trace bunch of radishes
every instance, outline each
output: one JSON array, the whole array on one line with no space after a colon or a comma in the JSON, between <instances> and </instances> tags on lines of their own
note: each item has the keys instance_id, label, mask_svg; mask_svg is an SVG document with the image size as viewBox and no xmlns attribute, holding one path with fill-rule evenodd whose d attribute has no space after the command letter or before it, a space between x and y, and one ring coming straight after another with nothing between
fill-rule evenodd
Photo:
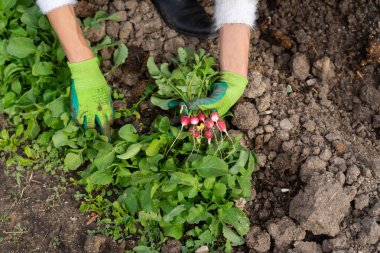
<instances>
[{"instance_id":1,"label":"bunch of radishes","mask_svg":"<svg viewBox=\"0 0 380 253\"><path fill-rule=\"evenodd\" d=\"M181 119L181 126L182 124L181 130L188 127L189 131L194 138L202 139L203 137L207 140L208 144L211 144L212 139L216 129L218 129L221 133L225 133L228 136L226 125L224 121L220 119L220 115L216 112L212 112L208 119L202 112L195 116L183 116Z\"/></svg>"}]
</instances>

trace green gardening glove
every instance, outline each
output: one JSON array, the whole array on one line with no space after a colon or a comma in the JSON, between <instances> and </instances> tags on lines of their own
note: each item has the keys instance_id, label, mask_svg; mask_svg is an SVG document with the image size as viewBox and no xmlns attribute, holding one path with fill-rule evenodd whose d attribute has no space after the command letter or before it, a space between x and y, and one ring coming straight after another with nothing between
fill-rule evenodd
<instances>
[{"instance_id":1,"label":"green gardening glove","mask_svg":"<svg viewBox=\"0 0 380 253\"><path fill-rule=\"evenodd\" d=\"M88 128L95 128L96 124L100 128L101 133L110 137L110 127L114 118L114 114L111 97L111 90L99 68L98 58L94 57L94 58L84 61L76 63L68 63L72 75L71 92L71 108L72 112L71 115L77 124L83 125L85 130Z\"/></svg>"},{"instance_id":2,"label":"green gardening glove","mask_svg":"<svg viewBox=\"0 0 380 253\"><path fill-rule=\"evenodd\" d=\"M228 112L231 107L236 103L243 94L246 87L249 81L244 77L230 72L224 72L220 78L219 82L215 83L211 86L212 92L210 96L208 97L198 99L187 104L188 109L193 110L199 110L197 109L206 110L216 110L221 116Z\"/></svg>"}]
</instances>

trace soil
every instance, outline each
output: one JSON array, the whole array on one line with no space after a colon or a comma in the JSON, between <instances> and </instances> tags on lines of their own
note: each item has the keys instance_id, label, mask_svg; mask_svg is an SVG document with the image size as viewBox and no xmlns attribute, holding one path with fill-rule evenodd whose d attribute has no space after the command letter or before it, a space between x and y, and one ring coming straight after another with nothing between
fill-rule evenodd
<instances>
[{"instance_id":1,"label":"soil","mask_svg":"<svg viewBox=\"0 0 380 253\"><path fill-rule=\"evenodd\" d=\"M231 125L235 132L240 131L245 133L245 144L258 154L260 163L254 176L254 199L246 204L245 210L253 226L246 239L247 245L234 251L239 252L277 252L298 253L302 252L371 253L380 252L380 66L380 0L327 0L323 1L301 0L282 1L276 0L264 0L259 3L257 28L252 32L249 83L246 92L233 111L235 115ZM129 243L118 244L105 237L87 235L86 230L94 228L85 224L91 218L77 211L79 204L73 197L75 190L73 186L60 183L66 188L58 191L59 198L53 201L55 208L50 208L46 200L55 192L56 180L35 170L33 179L39 182L30 181L20 201L15 203L27 181L18 189L13 178L0 173L0 196L1 200L0 217L8 215L11 219L0 223L0 252L122 252ZM124 67L107 77L110 83L124 92L131 103L137 100L149 77L143 63L148 54L155 56L158 62L170 59L179 46L203 48L218 58L218 38L203 40L183 36L168 28L155 10L150 1L91 0L80 1L76 10L79 17L91 16L97 10L119 13L121 22L107 21L100 30L86 34L91 41L99 41L106 35L122 41L129 47L132 58ZM142 102L140 106L141 114L148 119L155 114L149 102ZM107 49L102 51L104 71L111 67L112 50ZM179 252L178 242L170 240L166 248L173 252ZM212 1L202 0L202 4L212 14ZM13 231L17 234L6 234Z\"/></svg>"}]
</instances>

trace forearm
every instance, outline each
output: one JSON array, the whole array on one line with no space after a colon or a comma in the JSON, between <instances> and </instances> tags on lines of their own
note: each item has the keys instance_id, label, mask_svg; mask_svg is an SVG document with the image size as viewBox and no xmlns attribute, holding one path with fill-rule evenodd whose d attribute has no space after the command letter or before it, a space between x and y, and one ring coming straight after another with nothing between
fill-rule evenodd
<instances>
[{"instance_id":1,"label":"forearm","mask_svg":"<svg viewBox=\"0 0 380 253\"><path fill-rule=\"evenodd\" d=\"M247 77L248 69L249 52L250 44L250 27L244 24L225 24L219 31L219 41L220 59L220 63L221 71L227 72L231 72L242 76Z\"/></svg>"},{"instance_id":2,"label":"forearm","mask_svg":"<svg viewBox=\"0 0 380 253\"><path fill-rule=\"evenodd\" d=\"M220 60L221 70L236 73L247 78L250 41L250 30L254 27L254 23L256 19L256 11L258 0L216 0L215 11L216 28L219 29L219 36Z\"/></svg>"},{"instance_id":3,"label":"forearm","mask_svg":"<svg viewBox=\"0 0 380 253\"><path fill-rule=\"evenodd\" d=\"M93 58L94 56L84 37L83 33L79 24L76 18L74 9L72 5L67 5L54 9L46 14L53 28L57 34L63 48L68 59L72 63L79 62Z\"/></svg>"}]
</instances>

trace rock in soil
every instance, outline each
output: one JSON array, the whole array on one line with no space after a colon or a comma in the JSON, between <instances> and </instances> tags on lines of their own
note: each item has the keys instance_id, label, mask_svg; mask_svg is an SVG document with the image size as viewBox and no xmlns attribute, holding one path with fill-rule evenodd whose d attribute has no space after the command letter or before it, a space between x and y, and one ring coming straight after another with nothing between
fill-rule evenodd
<instances>
[{"instance_id":1,"label":"rock in soil","mask_svg":"<svg viewBox=\"0 0 380 253\"><path fill-rule=\"evenodd\" d=\"M292 74L296 77L302 81L303 81L308 77L310 70L310 64L308 59L306 55L298 53L294 55L292 62Z\"/></svg>"},{"instance_id":2,"label":"rock in soil","mask_svg":"<svg viewBox=\"0 0 380 253\"><path fill-rule=\"evenodd\" d=\"M248 102L244 102L237 105L234 110L234 117L232 121L232 123L240 129L245 130L252 130L256 128L258 126L259 122L259 117L256 109L252 103Z\"/></svg>"},{"instance_id":3,"label":"rock in soil","mask_svg":"<svg viewBox=\"0 0 380 253\"><path fill-rule=\"evenodd\" d=\"M168 239L170 240L166 241L161 249L161 252L166 253L181 253L181 248L182 246L180 241L173 239Z\"/></svg>"},{"instance_id":4,"label":"rock in soil","mask_svg":"<svg viewBox=\"0 0 380 253\"><path fill-rule=\"evenodd\" d=\"M377 223L375 218L366 217L361 221L362 229L360 233L359 232L359 237L358 237L361 243L368 244L375 244L379 241L380 235L380 227Z\"/></svg>"},{"instance_id":5,"label":"rock in soil","mask_svg":"<svg viewBox=\"0 0 380 253\"><path fill-rule=\"evenodd\" d=\"M298 241L303 240L306 234L305 230L298 226L293 222L293 220L286 216L281 219L272 220L267 223L266 228L269 233L274 240L276 248L280 249L284 249L289 247L294 241Z\"/></svg>"},{"instance_id":6,"label":"rock in soil","mask_svg":"<svg viewBox=\"0 0 380 253\"><path fill-rule=\"evenodd\" d=\"M106 33L106 25L104 21L102 21L99 23L100 27L92 27L87 30L86 34L86 38L92 42L99 42L105 37Z\"/></svg>"},{"instance_id":7,"label":"rock in soil","mask_svg":"<svg viewBox=\"0 0 380 253\"><path fill-rule=\"evenodd\" d=\"M252 226L248 234L246 236L246 242L248 246L249 247L259 253L269 252L271 245L270 235L267 232L262 230L259 226Z\"/></svg>"},{"instance_id":8,"label":"rock in soil","mask_svg":"<svg viewBox=\"0 0 380 253\"><path fill-rule=\"evenodd\" d=\"M295 198L290 202L289 213L290 216L299 222L303 229L310 231L315 235L325 235L334 236L338 234L340 230L340 223L348 213L350 206L351 196L347 195L340 182L335 179L332 173L325 173L327 174L314 176L309 181L304 190L301 190Z\"/></svg>"},{"instance_id":9,"label":"rock in soil","mask_svg":"<svg viewBox=\"0 0 380 253\"><path fill-rule=\"evenodd\" d=\"M322 246L323 252L330 252L338 250L346 250L349 248L349 244L347 239L345 235L343 234L341 234L332 239L328 239L323 241Z\"/></svg>"},{"instance_id":10,"label":"rock in soil","mask_svg":"<svg viewBox=\"0 0 380 253\"><path fill-rule=\"evenodd\" d=\"M371 85L366 85L361 89L360 96L361 100L367 104L372 110L376 111L380 109L380 91Z\"/></svg>"},{"instance_id":11,"label":"rock in soil","mask_svg":"<svg viewBox=\"0 0 380 253\"><path fill-rule=\"evenodd\" d=\"M76 16L80 18L84 18L92 16L94 16L96 12L96 9L91 5L88 2L84 1L79 1L75 7L75 10Z\"/></svg>"},{"instance_id":12,"label":"rock in soil","mask_svg":"<svg viewBox=\"0 0 380 253\"><path fill-rule=\"evenodd\" d=\"M322 174L326 171L327 163L319 157L317 156L311 156L301 165L300 176L302 181L307 182L311 177L312 176L316 174Z\"/></svg>"},{"instance_id":13,"label":"rock in soil","mask_svg":"<svg viewBox=\"0 0 380 253\"><path fill-rule=\"evenodd\" d=\"M108 238L104 236L88 236L86 240L84 249L86 253L98 253L103 252L106 242Z\"/></svg>"},{"instance_id":14,"label":"rock in soil","mask_svg":"<svg viewBox=\"0 0 380 253\"><path fill-rule=\"evenodd\" d=\"M320 245L315 242L304 242L300 241L299 243L298 241L294 243L294 249L292 249L288 250L288 253L322 253L322 249Z\"/></svg>"},{"instance_id":15,"label":"rock in soil","mask_svg":"<svg viewBox=\"0 0 380 253\"><path fill-rule=\"evenodd\" d=\"M333 78L335 77L335 67L333 63L330 59L329 57L323 57L315 62L313 66L313 70L312 71L314 75L318 77L323 81L328 81Z\"/></svg>"},{"instance_id":16,"label":"rock in soil","mask_svg":"<svg viewBox=\"0 0 380 253\"><path fill-rule=\"evenodd\" d=\"M254 72L250 73L249 79L250 81L245 90L243 97L250 98L257 98L263 95L265 92L270 86L270 80L267 78L263 77L261 73L253 71Z\"/></svg>"}]
</instances>

